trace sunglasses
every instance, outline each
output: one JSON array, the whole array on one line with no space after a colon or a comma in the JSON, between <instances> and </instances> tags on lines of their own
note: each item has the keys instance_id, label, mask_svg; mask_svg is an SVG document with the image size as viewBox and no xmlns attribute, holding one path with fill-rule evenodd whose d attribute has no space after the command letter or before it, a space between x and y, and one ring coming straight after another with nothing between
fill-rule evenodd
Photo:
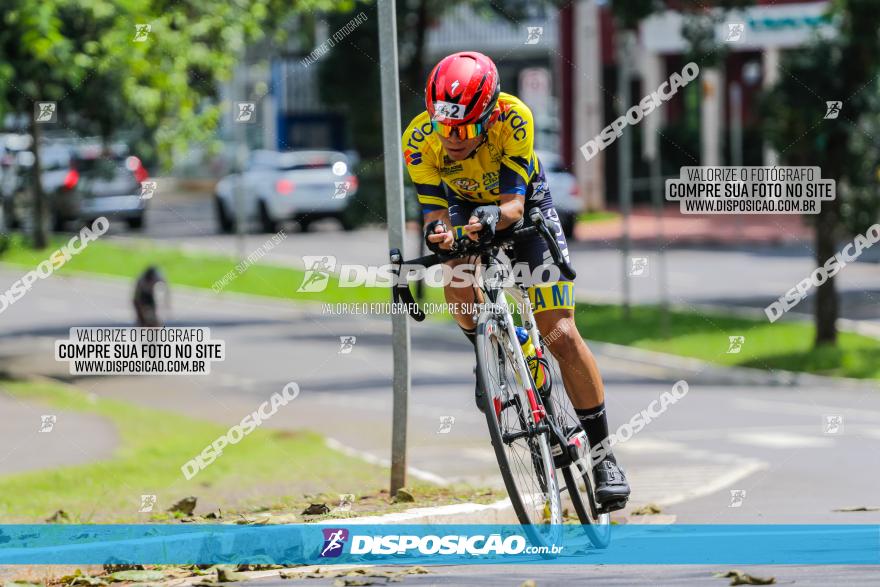
<instances>
[{"instance_id":1,"label":"sunglasses","mask_svg":"<svg viewBox=\"0 0 880 587\"><path fill-rule=\"evenodd\" d=\"M440 136L446 138L455 137L461 140L470 139L480 136L485 128L484 124L480 123L451 126L443 124L439 121L433 120L432 123L433 130Z\"/></svg>"}]
</instances>

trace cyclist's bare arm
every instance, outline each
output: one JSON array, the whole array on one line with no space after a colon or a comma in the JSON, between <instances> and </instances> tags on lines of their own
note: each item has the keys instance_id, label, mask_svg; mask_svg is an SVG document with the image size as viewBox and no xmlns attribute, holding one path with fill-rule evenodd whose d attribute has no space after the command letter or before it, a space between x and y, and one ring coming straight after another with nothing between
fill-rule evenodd
<instances>
[{"instance_id":1,"label":"cyclist's bare arm","mask_svg":"<svg viewBox=\"0 0 880 587\"><path fill-rule=\"evenodd\" d=\"M424 215L424 222L425 226L431 222L437 220L441 220L448 229L444 233L440 226L435 227L435 234L427 236L431 242L440 243L440 248L446 250L451 248L454 242L451 223L448 211L446 208L432 211Z\"/></svg>"}]
</instances>

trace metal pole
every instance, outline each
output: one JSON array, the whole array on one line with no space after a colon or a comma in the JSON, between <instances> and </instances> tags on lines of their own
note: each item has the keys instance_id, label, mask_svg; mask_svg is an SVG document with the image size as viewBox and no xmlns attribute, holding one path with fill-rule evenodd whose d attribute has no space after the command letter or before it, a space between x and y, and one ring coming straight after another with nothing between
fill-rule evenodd
<instances>
[{"instance_id":1,"label":"metal pole","mask_svg":"<svg viewBox=\"0 0 880 587\"><path fill-rule=\"evenodd\" d=\"M738 167L743 165L743 143L742 120L742 93L740 85L736 81L730 85L729 95L731 114L730 137L730 147L731 165ZM741 240L743 228L743 220L741 215L737 214L735 217L735 225L737 229L737 233Z\"/></svg>"},{"instance_id":2,"label":"metal pole","mask_svg":"<svg viewBox=\"0 0 880 587\"><path fill-rule=\"evenodd\" d=\"M589 161L579 150L584 143L601 133L603 125L603 103L601 89L602 70L601 53L600 8L596 0L578 0L573 5L574 21L574 63L576 67L573 73L574 131L574 168L577 184L583 197L584 208L580 211L604 210L606 206L604 168L604 152L598 152Z\"/></svg>"},{"instance_id":3,"label":"metal pole","mask_svg":"<svg viewBox=\"0 0 880 587\"><path fill-rule=\"evenodd\" d=\"M245 101L246 95L246 83L243 69L245 65L245 55L242 53L241 61L234 70L232 110L233 114L232 120L235 149L235 164L238 175L235 185L234 196L236 227L236 250L238 258L243 260L245 256L245 249L244 236L246 217L244 191L244 174L248 156L248 150L245 123L237 121L239 114L237 105L238 101Z\"/></svg>"},{"instance_id":4,"label":"metal pole","mask_svg":"<svg viewBox=\"0 0 880 587\"><path fill-rule=\"evenodd\" d=\"M386 200L389 247L404 250L404 233L405 227L402 168L403 164L399 140L401 133L400 121L399 80L395 0L383 0L378 3L380 64ZM406 484L406 449L408 394L411 382L409 367L410 343L409 327L406 314L392 312L393 382L393 411L390 492L392 496Z\"/></svg>"},{"instance_id":5,"label":"metal pole","mask_svg":"<svg viewBox=\"0 0 880 587\"><path fill-rule=\"evenodd\" d=\"M659 136L662 110L654 115L646 118L642 126L644 134L643 147L643 155L650 163L650 188L656 223L655 249L657 258L657 265L653 270L657 275L659 303L661 314L661 333L664 338L668 336L669 328L667 264L664 243L663 211L664 205L662 166ZM648 93L660 85L661 73L664 69L663 61L657 53L643 52L642 71L643 95Z\"/></svg>"},{"instance_id":6,"label":"metal pole","mask_svg":"<svg viewBox=\"0 0 880 587\"><path fill-rule=\"evenodd\" d=\"M657 259L659 302L661 313L661 333L664 338L669 336L669 301L666 256L663 242L664 238L663 213L664 202L663 195L663 182L661 160L658 145L650 161L651 185L651 191L657 226L655 244Z\"/></svg>"},{"instance_id":7,"label":"metal pole","mask_svg":"<svg viewBox=\"0 0 880 587\"><path fill-rule=\"evenodd\" d=\"M630 317L631 288L630 279L630 218L632 198L632 167L631 136L630 131L624 129L619 139L618 174L619 199L623 220L623 229L621 243L623 274L623 310L625 319ZM630 106L630 46L631 32L624 31L619 35L617 61L618 69L617 92L619 103L618 113L623 117Z\"/></svg>"}]
</instances>

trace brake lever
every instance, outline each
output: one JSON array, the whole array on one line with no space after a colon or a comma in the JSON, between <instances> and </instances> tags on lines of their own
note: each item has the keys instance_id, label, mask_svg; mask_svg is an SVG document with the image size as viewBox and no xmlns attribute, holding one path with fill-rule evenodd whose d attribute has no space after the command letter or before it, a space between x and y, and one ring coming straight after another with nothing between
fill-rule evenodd
<instances>
[{"instance_id":1,"label":"brake lever","mask_svg":"<svg viewBox=\"0 0 880 587\"><path fill-rule=\"evenodd\" d=\"M400 303L405 304L408 313L415 321L420 322L424 320L426 316L418 307L406 280L401 283L400 272L403 261L403 257L401 251L396 248L390 249L390 258L392 266L392 271L395 281L392 287L392 300L395 304Z\"/></svg>"},{"instance_id":2,"label":"brake lever","mask_svg":"<svg viewBox=\"0 0 880 587\"><path fill-rule=\"evenodd\" d=\"M556 264L564 276L572 281L576 276L576 271L565 258L556 239L556 235L561 231L560 225L556 222L545 217L538 208L534 208L529 212L529 217L533 224L546 241Z\"/></svg>"}]
</instances>

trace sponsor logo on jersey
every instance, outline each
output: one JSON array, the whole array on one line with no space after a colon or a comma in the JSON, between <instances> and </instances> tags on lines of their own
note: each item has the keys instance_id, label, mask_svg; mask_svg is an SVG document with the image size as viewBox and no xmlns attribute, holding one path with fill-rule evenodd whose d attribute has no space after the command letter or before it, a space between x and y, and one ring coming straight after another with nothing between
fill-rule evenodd
<instances>
[{"instance_id":1,"label":"sponsor logo on jersey","mask_svg":"<svg viewBox=\"0 0 880 587\"><path fill-rule=\"evenodd\" d=\"M407 165L419 165L422 161L422 155L420 151L414 151L409 149L404 152Z\"/></svg>"},{"instance_id":2,"label":"sponsor logo on jersey","mask_svg":"<svg viewBox=\"0 0 880 587\"><path fill-rule=\"evenodd\" d=\"M406 146L414 150L418 148L415 143L420 143L424 141L427 135L431 134L433 131L432 123L429 121L416 128L414 127L410 133L410 136Z\"/></svg>"},{"instance_id":3,"label":"sponsor logo on jersey","mask_svg":"<svg viewBox=\"0 0 880 587\"><path fill-rule=\"evenodd\" d=\"M490 142L486 145L492 161L494 163L499 163L502 158L502 153L498 149L493 143Z\"/></svg>"},{"instance_id":4,"label":"sponsor logo on jersey","mask_svg":"<svg viewBox=\"0 0 880 587\"><path fill-rule=\"evenodd\" d=\"M573 282L556 282L556 283L534 286L529 289L529 296L533 306L533 312L537 313L545 310L567 308L574 308L575 302L573 288ZM552 266L552 260L548 264L545 259L545 266Z\"/></svg>"},{"instance_id":5,"label":"sponsor logo on jersey","mask_svg":"<svg viewBox=\"0 0 880 587\"><path fill-rule=\"evenodd\" d=\"M489 190L494 190L499 188L499 172L487 172L483 174L483 185L484 189Z\"/></svg>"},{"instance_id":6,"label":"sponsor logo on jersey","mask_svg":"<svg viewBox=\"0 0 880 587\"><path fill-rule=\"evenodd\" d=\"M460 162L453 162L447 155L443 155L443 164L440 169L441 176L451 175L463 171L463 164Z\"/></svg>"},{"instance_id":7,"label":"sponsor logo on jersey","mask_svg":"<svg viewBox=\"0 0 880 587\"><path fill-rule=\"evenodd\" d=\"M456 178L452 180L453 185L463 191L472 192L478 191L480 189L480 185L475 179L464 177Z\"/></svg>"}]
</instances>

